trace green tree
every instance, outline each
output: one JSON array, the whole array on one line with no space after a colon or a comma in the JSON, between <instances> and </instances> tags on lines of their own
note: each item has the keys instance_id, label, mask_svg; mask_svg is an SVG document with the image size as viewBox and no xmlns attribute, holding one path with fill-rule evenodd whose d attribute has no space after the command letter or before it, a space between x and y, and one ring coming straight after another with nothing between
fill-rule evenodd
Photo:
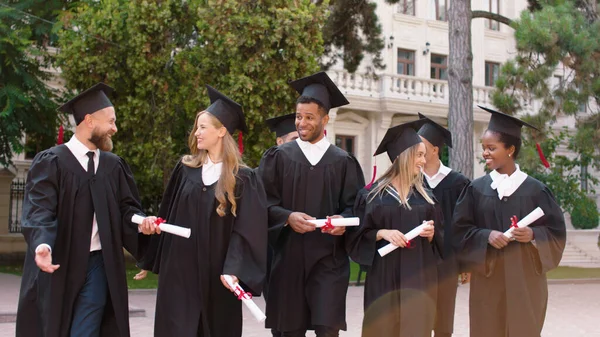
<instances>
[{"instance_id":1,"label":"green tree","mask_svg":"<svg viewBox=\"0 0 600 337\"><path fill-rule=\"evenodd\" d=\"M372 71L386 69L381 54L384 44L381 34L381 28L378 17L375 11L377 4L366 0L335 0L327 1L319 0L315 2L320 6L327 7L330 14L323 28L324 52L321 62L323 68L326 69L340 60L345 69L351 73L356 71L367 54L371 57L371 64L367 67ZM394 3L400 0L385 0L389 3Z\"/></svg>"},{"instance_id":2,"label":"green tree","mask_svg":"<svg viewBox=\"0 0 600 337\"><path fill-rule=\"evenodd\" d=\"M519 112L534 100L542 103L534 116L525 117L540 128L542 132L529 132L521 161L524 169L550 186L565 210L571 212L578 203L582 203L597 181L585 171L590 168L600 169L600 22L597 11L597 1L540 0L530 2L531 11L524 11L519 19L513 22L518 52L515 59L503 64L493 97L494 105L503 111L512 114ZM577 125L576 131L572 132L565 130L557 134L551 132L552 125L560 115L575 117ZM550 155L551 170L544 170L535 152L535 142L543 141L543 149ZM576 155L568 157L556 155L556 149L559 144L565 145ZM590 187L586 190L581 188L581 180L587 181Z\"/></svg>"},{"instance_id":3,"label":"green tree","mask_svg":"<svg viewBox=\"0 0 600 337\"><path fill-rule=\"evenodd\" d=\"M117 112L119 131L115 136L115 152L127 159L134 172L145 206L155 211L170 173L178 158L187 152L187 138L197 112L210 104L203 84L210 84L242 104L251 133L244 135L244 158L251 167L256 165L265 149L274 144L274 137L264 126L264 119L293 110L296 95L286 82L318 70L318 58L323 50L321 30L326 18L325 13L308 0L292 2L281 0L256 1L246 0L226 0L216 3L196 0L185 2L170 0L159 2L106 0L102 2L81 3L77 8L62 15L59 37L61 49L58 60L69 87L83 89L99 81L104 81L116 89L116 95L113 99Z\"/></svg>"},{"instance_id":4,"label":"green tree","mask_svg":"<svg viewBox=\"0 0 600 337\"><path fill-rule=\"evenodd\" d=\"M43 83L49 79L49 74L43 70L44 62L44 52L34 44L35 36L29 25L29 18L17 9L3 4L0 9L0 165L7 166L11 164L13 153L19 153L25 150L23 139L25 134L39 150L48 147L54 144L58 121L55 101L56 93Z\"/></svg>"}]
</instances>

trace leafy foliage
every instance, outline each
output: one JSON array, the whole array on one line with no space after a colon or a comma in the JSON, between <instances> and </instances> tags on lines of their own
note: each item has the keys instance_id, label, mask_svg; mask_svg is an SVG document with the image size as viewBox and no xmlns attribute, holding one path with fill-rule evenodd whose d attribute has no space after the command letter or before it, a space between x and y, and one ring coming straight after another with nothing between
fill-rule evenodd
<instances>
[{"instance_id":1,"label":"leafy foliage","mask_svg":"<svg viewBox=\"0 0 600 337\"><path fill-rule=\"evenodd\" d=\"M250 134L244 136L244 158L250 166L256 166L265 149L275 144L274 136L264 127L264 119L293 110L296 95L287 84L287 80L301 77L318 70L317 58L323 50L320 30L326 19L325 14L309 1L264 0L259 2L248 0L224 0L217 3L196 0L185 2L170 0L160 2L107 0L102 2L83 3L74 10L66 12L61 17L62 28L59 32L61 51L57 58L70 88L84 89L101 80L114 87L117 94L113 99L117 112L119 131L115 136L115 152L125 158L133 169L144 204L150 212L155 212L172 169L181 155L188 153L187 140L197 112L202 111L209 103L204 84L210 84L242 104Z\"/></svg>"},{"instance_id":2,"label":"leafy foliage","mask_svg":"<svg viewBox=\"0 0 600 337\"><path fill-rule=\"evenodd\" d=\"M552 189L563 208L572 213L587 202L587 191L581 190L581 179L587 179L592 186L599 182L581 168L600 168L600 22L597 15L589 12L585 1L541 0L528 2L532 11L527 10L513 23L518 53L515 59L504 64L496 84L497 89L493 95L494 105L503 111L512 114L519 112L535 100L540 101L541 105L534 116L525 117L533 124L539 127L541 132L527 131L528 136L524 143L520 161L525 170L548 185ZM558 116L573 116L577 122L577 130L573 134L566 131L552 132L552 126ZM535 151L535 142L542 142L543 149L550 158L551 170L544 170ZM562 144L577 155L568 157L557 154L557 147Z\"/></svg>"},{"instance_id":3,"label":"leafy foliage","mask_svg":"<svg viewBox=\"0 0 600 337\"><path fill-rule=\"evenodd\" d=\"M341 60L345 69L353 74L360 65L366 55L370 55L371 63L368 67L373 71L384 69L385 65L381 56L381 50L385 47L381 35L381 28L378 17L375 11L377 4L366 0L331 0L329 4L330 15L323 29L325 48L324 56L321 61L323 67L327 68ZM323 5L323 1L317 1L318 4ZM394 0L388 2L393 3Z\"/></svg>"},{"instance_id":4,"label":"leafy foliage","mask_svg":"<svg viewBox=\"0 0 600 337\"><path fill-rule=\"evenodd\" d=\"M31 28L27 16L11 7L0 6L0 165L7 166L12 163L12 154L24 151L25 147L22 141L25 133L29 139L35 140L34 144L42 149L51 146L55 140L57 121L56 105L54 101L57 94L43 83L49 79L49 74L43 70L44 62L44 52L34 44L35 35Z\"/></svg>"}]
</instances>

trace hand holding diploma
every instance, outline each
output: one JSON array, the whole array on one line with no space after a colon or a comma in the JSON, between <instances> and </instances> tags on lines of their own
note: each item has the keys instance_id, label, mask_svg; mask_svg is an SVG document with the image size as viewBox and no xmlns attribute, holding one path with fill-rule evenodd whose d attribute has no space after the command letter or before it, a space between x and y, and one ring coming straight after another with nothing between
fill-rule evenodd
<instances>
[{"instance_id":1,"label":"hand holding diploma","mask_svg":"<svg viewBox=\"0 0 600 337\"><path fill-rule=\"evenodd\" d=\"M257 320L257 321L261 322L265 320L266 318L265 314L262 311L254 302L250 293L244 291L240 285L238 280L236 276L230 275L221 275L221 280L225 287L234 293L246 306Z\"/></svg>"},{"instance_id":2,"label":"hand holding diploma","mask_svg":"<svg viewBox=\"0 0 600 337\"><path fill-rule=\"evenodd\" d=\"M428 221L423 221L423 223L404 235L406 242L405 246L397 245L391 243L383 247L378 250L379 253L382 257L386 255L400 247L408 246L410 240L414 239L418 236L422 236L427 237L430 242L429 237L433 238L434 230L433 225L433 221L432 220Z\"/></svg>"},{"instance_id":3,"label":"hand holding diploma","mask_svg":"<svg viewBox=\"0 0 600 337\"><path fill-rule=\"evenodd\" d=\"M321 233L326 233L332 235L344 235L347 226L358 226L360 222L359 217L344 218L340 215L332 215L334 216L329 216L325 219L307 220L316 226L316 227L321 228Z\"/></svg>"},{"instance_id":4,"label":"hand holding diploma","mask_svg":"<svg viewBox=\"0 0 600 337\"><path fill-rule=\"evenodd\" d=\"M513 236L512 232L517 228L522 228L527 227L534 222L543 216L544 214L543 210L539 206L521 220L517 222L516 216L511 217L512 225L503 235L512 240ZM523 233L519 233L522 239L525 232L521 231ZM532 240L526 241L528 242ZM532 237L533 239L533 234Z\"/></svg>"},{"instance_id":5,"label":"hand holding diploma","mask_svg":"<svg viewBox=\"0 0 600 337\"><path fill-rule=\"evenodd\" d=\"M301 234L314 231L316 226L312 223L307 220L314 220L315 218L308 215L302 212L292 212L289 216L287 222L294 231Z\"/></svg>"},{"instance_id":6,"label":"hand holding diploma","mask_svg":"<svg viewBox=\"0 0 600 337\"><path fill-rule=\"evenodd\" d=\"M152 217L155 218L154 227L150 228L144 228L151 233L153 229L155 233L160 234L161 231L165 232L182 237L189 238L191 234L191 229L179 226L164 223L164 219ZM131 222L144 226L151 226L147 224L149 220L143 221L147 218L137 215L133 215ZM142 231L145 229L141 227Z\"/></svg>"}]
</instances>

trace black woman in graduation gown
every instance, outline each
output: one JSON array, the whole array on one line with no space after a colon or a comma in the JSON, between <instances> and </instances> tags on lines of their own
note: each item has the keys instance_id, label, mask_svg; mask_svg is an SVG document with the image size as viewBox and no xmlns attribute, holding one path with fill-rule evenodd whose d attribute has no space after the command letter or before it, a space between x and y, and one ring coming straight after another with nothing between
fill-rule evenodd
<instances>
[{"instance_id":1,"label":"black woman in graduation gown","mask_svg":"<svg viewBox=\"0 0 600 337\"><path fill-rule=\"evenodd\" d=\"M329 143L324 136L324 128L328 120L328 110L349 103L328 76L322 72L290 83L301 94L296 105L296 124L300 138L265 151L258 170L263 180L269 203L269 240L274 250L274 255L269 284L266 327L282 332L284 336L305 336L306 329L315 329L317 336L337 336L340 329L346 330L345 313L346 296L349 280L349 262L344 243L344 227L322 232L304 219L332 216L351 217L356 194L364 184L364 176L355 158L345 151Z\"/></svg>"},{"instance_id":2,"label":"black woman in graduation gown","mask_svg":"<svg viewBox=\"0 0 600 337\"><path fill-rule=\"evenodd\" d=\"M114 109L107 96L113 89L101 83L85 91L61 107L63 111L73 114L77 125L75 133L70 142L42 151L36 155L29 170L23 207L23 234L28 245L25 260L17 313L16 337L65 337L71 334L72 320L76 314L89 318L82 310L90 310L77 304L84 287L90 287L88 261L92 259L92 221L95 213L101 250L94 250L94 259L98 260L100 251L107 287L106 303L101 313L100 336L129 337L128 297L123 247L137 257L138 228L131 221L133 214L142 214L138 193L130 168L123 159L109 152L112 148L111 136L117 131L114 121ZM89 170L94 167L94 161L89 161L88 171L82 166L71 149L76 147L83 149L83 154L97 152L95 173ZM41 245L49 245L51 252L46 265L35 264ZM98 326L84 319L77 322L85 326L90 336L97 336ZM98 291L90 288L87 293Z\"/></svg>"},{"instance_id":3,"label":"black woman in graduation gown","mask_svg":"<svg viewBox=\"0 0 600 337\"><path fill-rule=\"evenodd\" d=\"M423 124L421 120L400 125L388 130L375 155L385 152L389 155L392 165L387 172L374 183L370 190L361 190L355 204L355 213L362 219L358 229L350 234L348 244L351 258L358 263L368 267L365 283L364 306L362 337L377 337L396 336L419 337L430 336L434 325L437 291L437 265L441 258L443 243L441 223L442 217L441 210L430 191L425 189L421 169L425 162L425 146L414 130ZM429 223L427 230L410 242L408 248L405 234L425 221ZM390 243L401 247L383 257L379 255L378 249Z\"/></svg>"},{"instance_id":4,"label":"black woman in graduation gown","mask_svg":"<svg viewBox=\"0 0 600 337\"><path fill-rule=\"evenodd\" d=\"M452 148L452 136L449 131L434 121L419 113L420 118L427 122L419 129L418 133L426 147L426 163L423 170L426 186L431 189L442 210L443 216L444 241L443 252L444 260L438 266L438 288L436 318L434 330L436 337L450 337L453 332L456 296L458 283L457 281L460 270L452 245L452 217L456 203L463 189L469 184L470 180L462 174L447 167L440 161L440 152L445 144ZM461 273L460 277L463 284L468 281L468 273Z\"/></svg>"},{"instance_id":5,"label":"black woman in graduation gown","mask_svg":"<svg viewBox=\"0 0 600 337\"><path fill-rule=\"evenodd\" d=\"M150 257L142 268L152 267L159 275L159 285L157 295L154 336L159 337L236 337L242 334L242 302L225 286L222 275L230 275L238 278L245 291L259 295L262 289L266 268L267 236L267 217L266 198L262 184L253 171L242 163L236 144L231 135L235 130L247 131L241 106L211 87L207 86L212 103L206 110L199 113L189 140L191 154L186 156L176 165L164 194L159 215L169 223L191 228L191 238L184 238L165 233L159 234L158 252L149 251Z\"/></svg>"},{"instance_id":6,"label":"black woman in graduation gown","mask_svg":"<svg viewBox=\"0 0 600 337\"><path fill-rule=\"evenodd\" d=\"M529 337L540 336L544 322L548 296L546 273L559 265L565 245L566 233L563 215L551 192L544 184L522 172L515 163L521 144L521 129L523 125L532 126L514 117L481 107L492 114L488 129L482 137L483 156L492 172L486 176L476 179L465 188L456 206L453 222L454 240L458 253L472 273L470 291L470 332L473 337L485 336L494 337ZM502 234L511 226L511 217L523 218L539 206L546 215L528 227L514 230L514 241Z\"/></svg>"}]
</instances>

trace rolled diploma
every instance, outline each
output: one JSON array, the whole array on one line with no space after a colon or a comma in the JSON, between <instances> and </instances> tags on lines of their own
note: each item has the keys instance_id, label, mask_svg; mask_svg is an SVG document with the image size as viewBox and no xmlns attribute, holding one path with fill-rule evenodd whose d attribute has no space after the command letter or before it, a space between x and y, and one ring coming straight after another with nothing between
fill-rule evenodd
<instances>
[{"instance_id":1,"label":"rolled diploma","mask_svg":"<svg viewBox=\"0 0 600 337\"><path fill-rule=\"evenodd\" d=\"M179 226L169 224L165 223L160 223L159 226L161 231L169 233L175 235L187 238L189 238L191 234L191 230L192 229ZM141 216L137 215L133 215L131 221L134 223L139 224L137 225L142 224L142 223L145 218Z\"/></svg>"},{"instance_id":2,"label":"rolled diploma","mask_svg":"<svg viewBox=\"0 0 600 337\"><path fill-rule=\"evenodd\" d=\"M251 298L242 297L242 301L254 316L258 322L262 322L266 319L266 315L262 311L255 303ZM239 297L241 292L240 293L240 288L243 292L243 290L239 284L240 283L234 283L232 277L229 275L223 275L225 280L228 284L234 291L235 295Z\"/></svg>"},{"instance_id":3,"label":"rolled diploma","mask_svg":"<svg viewBox=\"0 0 600 337\"><path fill-rule=\"evenodd\" d=\"M423 230L426 225L427 227L426 221L423 222L423 223L412 230L405 234L406 239L409 241L415 238L420 235ZM395 245L391 243L379 249L378 250L378 251L381 257L382 257L399 248L400 247Z\"/></svg>"},{"instance_id":4,"label":"rolled diploma","mask_svg":"<svg viewBox=\"0 0 600 337\"><path fill-rule=\"evenodd\" d=\"M517 223L518 228L523 228L528 226L543 216L544 214L543 210L539 207L535 209ZM513 237L512 232L514 230L514 226L505 231L504 234L509 239Z\"/></svg>"},{"instance_id":5,"label":"rolled diploma","mask_svg":"<svg viewBox=\"0 0 600 337\"><path fill-rule=\"evenodd\" d=\"M358 226L360 222L360 221L358 217L352 217L348 218L330 218L332 226L336 227L349 226ZM316 219L314 220L307 220L307 221L312 223L317 227L324 227L328 219Z\"/></svg>"}]
</instances>

